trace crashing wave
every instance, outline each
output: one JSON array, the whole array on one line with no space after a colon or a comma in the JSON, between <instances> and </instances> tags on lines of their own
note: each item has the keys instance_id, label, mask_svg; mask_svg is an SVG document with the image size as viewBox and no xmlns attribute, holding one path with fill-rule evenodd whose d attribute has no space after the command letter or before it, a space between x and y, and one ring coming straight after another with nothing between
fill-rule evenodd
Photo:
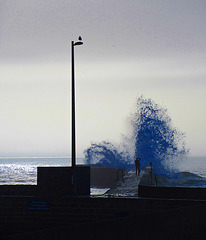
<instances>
[{"instance_id":1,"label":"crashing wave","mask_svg":"<svg viewBox=\"0 0 206 240\"><path fill-rule=\"evenodd\" d=\"M152 162L155 174L169 174L177 169L177 164L186 156L187 152L185 145L185 135L173 127L171 119L167 113L167 109L160 106L150 99L146 99L142 96L137 99L136 109L132 116L131 124L132 128L132 136L124 138L124 141L118 146L124 146L123 151L110 142L93 143L89 148L85 150L85 164L97 164L106 167L131 169L134 165L134 160L137 156L141 158L141 168L145 168L150 162ZM134 146L133 155L126 146L130 146Z\"/></svg>"}]
</instances>

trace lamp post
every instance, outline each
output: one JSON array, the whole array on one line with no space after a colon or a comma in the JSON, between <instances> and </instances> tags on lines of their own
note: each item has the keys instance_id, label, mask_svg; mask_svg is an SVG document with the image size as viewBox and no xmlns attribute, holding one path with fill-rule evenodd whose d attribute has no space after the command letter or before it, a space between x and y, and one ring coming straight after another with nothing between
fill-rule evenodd
<instances>
[{"instance_id":1,"label":"lamp post","mask_svg":"<svg viewBox=\"0 0 206 240\"><path fill-rule=\"evenodd\" d=\"M74 47L83 44L82 39L83 38L79 37L77 42L71 41L71 76L72 94L72 103L71 101L72 107L72 111L71 120L72 124L71 128L72 128L71 146L72 164L72 177L73 193L76 193L76 146L75 127L75 77L74 58Z\"/></svg>"}]
</instances>

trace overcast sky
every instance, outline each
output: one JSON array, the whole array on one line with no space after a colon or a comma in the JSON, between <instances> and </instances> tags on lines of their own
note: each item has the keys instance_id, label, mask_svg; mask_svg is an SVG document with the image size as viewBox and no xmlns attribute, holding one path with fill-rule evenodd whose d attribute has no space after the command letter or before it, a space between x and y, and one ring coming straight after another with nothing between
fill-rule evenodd
<instances>
[{"instance_id":1,"label":"overcast sky","mask_svg":"<svg viewBox=\"0 0 206 240\"><path fill-rule=\"evenodd\" d=\"M108 0L0 0L0 156L70 156L70 108L71 88L70 84L71 74L70 48L71 40L77 40L78 36L82 36L84 45L75 47L77 112L77 156L83 156L83 151L93 142L99 142L103 140L110 140L117 143L121 141L121 134L127 134L129 126L129 117L135 106L135 99L142 94L147 98L151 98L157 103L167 108L175 127L186 133L187 146L193 156L206 156L206 36L206 0Z\"/></svg>"}]
</instances>

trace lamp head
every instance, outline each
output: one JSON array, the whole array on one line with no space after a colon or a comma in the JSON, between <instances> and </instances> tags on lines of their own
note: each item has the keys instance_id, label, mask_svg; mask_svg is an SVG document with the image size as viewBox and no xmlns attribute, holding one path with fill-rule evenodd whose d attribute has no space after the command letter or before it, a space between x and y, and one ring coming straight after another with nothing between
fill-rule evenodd
<instances>
[{"instance_id":1,"label":"lamp head","mask_svg":"<svg viewBox=\"0 0 206 240\"><path fill-rule=\"evenodd\" d=\"M80 35L78 38L78 41L74 43L74 46L81 45L83 44L82 39L82 37Z\"/></svg>"},{"instance_id":2,"label":"lamp head","mask_svg":"<svg viewBox=\"0 0 206 240\"><path fill-rule=\"evenodd\" d=\"M83 42L77 41L79 42L75 42L74 45L75 46L79 45L83 45Z\"/></svg>"}]
</instances>

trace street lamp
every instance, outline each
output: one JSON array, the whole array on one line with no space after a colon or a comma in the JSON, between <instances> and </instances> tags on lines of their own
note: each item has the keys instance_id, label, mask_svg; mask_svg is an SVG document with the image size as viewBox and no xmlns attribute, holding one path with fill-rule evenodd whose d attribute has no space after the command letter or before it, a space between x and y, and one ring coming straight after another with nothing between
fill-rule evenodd
<instances>
[{"instance_id":1,"label":"street lamp","mask_svg":"<svg viewBox=\"0 0 206 240\"><path fill-rule=\"evenodd\" d=\"M80 35L77 42L71 41L71 69L72 93L72 113L71 117L72 127L72 142L71 146L72 164L72 177L73 193L76 193L76 148L75 131L75 77L74 60L74 47L77 46L81 45L83 44L81 36Z\"/></svg>"}]
</instances>

